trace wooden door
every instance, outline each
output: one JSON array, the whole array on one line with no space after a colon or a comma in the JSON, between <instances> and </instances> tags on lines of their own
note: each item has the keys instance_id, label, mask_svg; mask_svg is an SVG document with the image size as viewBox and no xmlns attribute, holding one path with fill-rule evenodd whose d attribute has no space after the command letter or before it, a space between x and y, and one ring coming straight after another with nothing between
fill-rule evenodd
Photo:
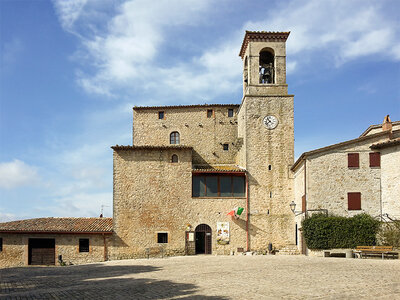
<instances>
[{"instance_id":1,"label":"wooden door","mask_svg":"<svg viewBox=\"0 0 400 300\"><path fill-rule=\"evenodd\" d=\"M29 239L29 257L28 261L29 265L55 265L55 239Z\"/></svg>"},{"instance_id":2,"label":"wooden door","mask_svg":"<svg viewBox=\"0 0 400 300\"><path fill-rule=\"evenodd\" d=\"M211 227L206 224L201 224L196 227L195 231L196 241L196 254L211 254L212 252L212 236Z\"/></svg>"}]
</instances>

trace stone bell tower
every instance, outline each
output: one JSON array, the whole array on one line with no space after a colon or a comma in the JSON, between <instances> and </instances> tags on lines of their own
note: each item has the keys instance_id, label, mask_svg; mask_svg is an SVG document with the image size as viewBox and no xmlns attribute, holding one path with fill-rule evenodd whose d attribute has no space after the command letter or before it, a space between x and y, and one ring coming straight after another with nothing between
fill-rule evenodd
<instances>
[{"instance_id":1,"label":"stone bell tower","mask_svg":"<svg viewBox=\"0 0 400 300\"><path fill-rule=\"evenodd\" d=\"M238 136L241 141L241 148L238 154L237 163L246 168L249 182L248 194L249 198L249 238L250 250L264 250L271 242L274 248L279 249L295 243L295 228L294 217L289 206L294 197L293 188L293 179L290 168L294 162L294 128L293 95L288 95L288 87L286 83L286 41L290 32L260 32L246 31L242 46L239 55L243 61L243 98L238 117Z\"/></svg>"}]
</instances>

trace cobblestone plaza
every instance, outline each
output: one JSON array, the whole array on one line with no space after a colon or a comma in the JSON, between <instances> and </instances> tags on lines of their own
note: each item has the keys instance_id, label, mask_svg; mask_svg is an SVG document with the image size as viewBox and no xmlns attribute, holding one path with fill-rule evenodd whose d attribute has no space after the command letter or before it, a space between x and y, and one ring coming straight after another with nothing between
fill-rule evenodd
<instances>
[{"instance_id":1,"label":"cobblestone plaza","mask_svg":"<svg viewBox=\"0 0 400 300\"><path fill-rule=\"evenodd\" d=\"M0 269L0 299L400 299L400 260L326 258L298 256L271 256L188 256L164 258L113 261L102 263L62 267L29 267L5 269Z\"/></svg>"}]
</instances>

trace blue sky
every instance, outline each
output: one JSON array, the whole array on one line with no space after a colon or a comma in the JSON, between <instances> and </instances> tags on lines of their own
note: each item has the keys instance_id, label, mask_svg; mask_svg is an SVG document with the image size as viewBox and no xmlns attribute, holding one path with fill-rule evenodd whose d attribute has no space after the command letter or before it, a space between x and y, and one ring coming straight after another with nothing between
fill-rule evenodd
<instances>
[{"instance_id":1,"label":"blue sky","mask_svg":"<svg viewBox=\"0 0 400 300\"><path fill-rule=\"evenodd\" d=\"M112 144L131 144L132 106L208 103L239 103L241 99L242 67L238 54L245 30L291 31L287 44L287 59L289 92L295 95L295 154L356 137L371 124L380 124L387 113L394 120L400 120L400 42L399 1L328 1L208 1L177 0L159 1L93 1L89 0L31 1L1 0L0 8L0 221L44 216L98 216L103 204L105 216L112 216Z\"/></svg>"}]
</instances>

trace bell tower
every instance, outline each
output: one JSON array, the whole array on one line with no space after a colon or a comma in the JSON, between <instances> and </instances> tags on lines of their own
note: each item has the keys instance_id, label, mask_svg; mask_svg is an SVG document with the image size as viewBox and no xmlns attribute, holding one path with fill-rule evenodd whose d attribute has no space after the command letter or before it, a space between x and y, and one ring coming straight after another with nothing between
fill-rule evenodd
<instances>
[{"instance_id":1,"label":"bell tower","mask_svg":"<svg viewBox=\"0 0 400 300\"><path fill-rule=\"evenodd\" d=\"M294 162L294 121L293 102L294 96L288 94L288 87L286 83L286 41L290 32L282 32L246 31L239 55L243 61L243 97L238 116L238 136L242 145L238 155L237 163L246 169L249 183L248 192L249 210L248 208L250 251L265 250L270 242L276 250L295 243L295 228L294 217L289 205L294 196L293 189L293 178L290 168Z\"/></svg>"},{"instance_id":2,"label":"bell tower","mask_svg":"<svg viewBox=\"0 0 400 300\"><path fill-rule=\"evenodd\" d=\"M258 32L246 31L245 35L239 55L243 61L243 95L249 94L253 95L258 93L263 94L287 94L286 73L286 41L290 33L288 32Z\"/></svg>"}]
</instances>

